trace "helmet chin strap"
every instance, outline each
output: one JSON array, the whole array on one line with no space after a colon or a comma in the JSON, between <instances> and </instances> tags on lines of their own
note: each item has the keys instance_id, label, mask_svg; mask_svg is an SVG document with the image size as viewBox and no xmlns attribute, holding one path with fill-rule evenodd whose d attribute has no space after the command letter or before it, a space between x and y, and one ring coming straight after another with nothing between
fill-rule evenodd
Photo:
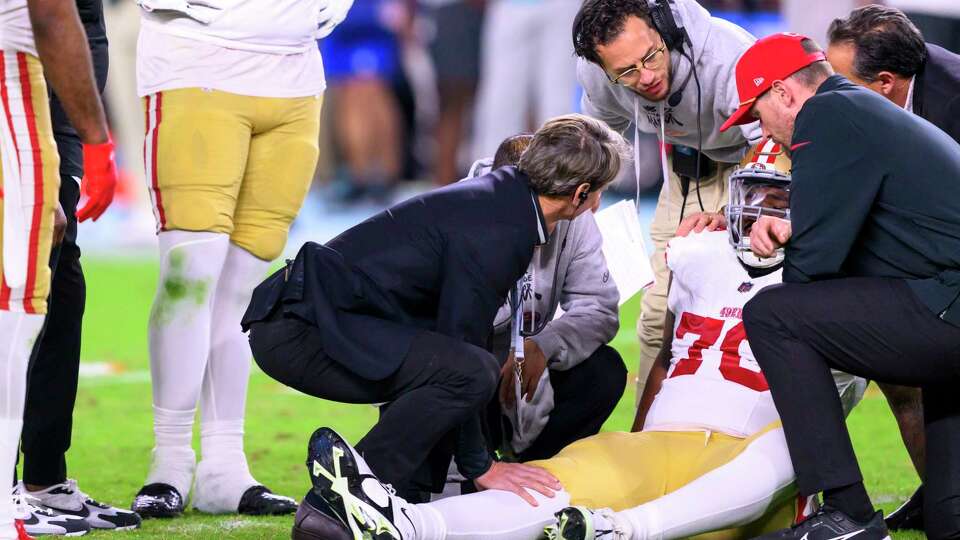
<instances>
[{"instance_id":1,"label":"helmet chin strap","mask_svg":"<svg viewBox=\"0 0 960 540\"><path fill-rule=\"evenodd\" d=\"M776 255L772 257L759 257L751 251L742 249L737 249L737 256L743 264L752 268L761 269L767 269L782 264L785 257L783 249L778 249Z\"/></svg>"}]
</instances>

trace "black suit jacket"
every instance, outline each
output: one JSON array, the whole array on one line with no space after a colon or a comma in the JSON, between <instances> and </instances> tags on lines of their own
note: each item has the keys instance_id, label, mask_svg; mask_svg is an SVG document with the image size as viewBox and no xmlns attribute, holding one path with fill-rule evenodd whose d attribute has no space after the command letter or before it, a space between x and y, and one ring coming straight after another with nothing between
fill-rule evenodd
<instances>
[{"instance_id":1,"label":"black suit jacket","mask_svg":"<svg viewBox=\"0 0 960 540\"><path fill-rule=\"evenodd\" d=\"M486 349L496 313L510 290L528 267L535 246L547 240L546 224L536 196L530 189L527 177L511 166L478 178L440 188L397 205L344 232L326 244L306 243L293 261L256 288L242 324L245 331L254 322L267 318L278 303L286 311L320 328L325 354L355 373L370 380L380 380L392 374L403 360L414 336L423 330L434 331Z\"/></svg>"},{"instance_id":2,"label":"black suit jacket","mask_svg":"<svg viewBox=\"0 0 960 540\"><path fill-rule=\"evenodd\" d=\"M914 84L913 112L933 123L960 143L960 56L933 44L927 44L927 59L922 69L916 76Z\"/></svg>"},{"instance_id":3,"label":"black suit jacket","mask_svg":"<svg viewBox=\"0 0 960 540\"><path fill-rule=\"evenodd\" d=\"M904 278L924 304L942 318L960 326L960 242L960 145L941 130L919 116L911 114L880 95L836 75L828 78L803 106L796 118L792 151L791 219L793 235L787 245L783 279L787 282L800 282L844 276Z\"/></svg>"}]
</instances>

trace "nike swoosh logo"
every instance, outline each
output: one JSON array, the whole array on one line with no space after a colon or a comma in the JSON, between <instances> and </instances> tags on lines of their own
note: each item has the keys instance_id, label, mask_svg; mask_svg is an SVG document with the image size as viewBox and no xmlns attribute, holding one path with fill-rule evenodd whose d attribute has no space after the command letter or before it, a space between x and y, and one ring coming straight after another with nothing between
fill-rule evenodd
<instances>
[{"instance_id":1,"label":"nike swoosh logo","mask_svg":"<svg viewBox=\"0 0 960 540\"><path fill-rule=\"evenodd\" d=\"M839 536L834 537L826 540L846 540L853 537L865 532L865 529L861 529L854 532ZM803 540L807 537L805 536Z\"/></svg>"},{"instance_id":2,"label":"nike swoosh logo","mask_svg":"<svg viewBox=\"0 0 960 540\"><path fill-rule=\"evenodd\" d=\"M80 510L63 509L51 506L47 506L58 513L75 516L83 518L86 518L90 516L90 512L89 508L84 504Z\"/></svg>"}]
</instances>

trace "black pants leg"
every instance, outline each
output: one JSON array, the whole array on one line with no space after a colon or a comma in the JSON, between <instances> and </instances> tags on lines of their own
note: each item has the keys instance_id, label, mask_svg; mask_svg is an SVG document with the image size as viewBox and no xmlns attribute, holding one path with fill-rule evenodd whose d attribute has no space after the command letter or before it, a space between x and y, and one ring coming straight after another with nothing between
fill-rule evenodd
<instances>
[{"instance_id":1,"label":"black pants leg","mask_svg":"<svg viewBox=\"0 0 960 540\"><path fill-rule=\"evenodd\" d=\"M932 488L935 494L926 506L941 522L934 528L956 530L960 525L960 512L956 511L960 487L960 465L956 464L960 451L960 400L944 398L940 388L960 382L960 328L944 322L922 305L903 280L871 278L846 278L803 284L783 284L765 289L745 306L744 321L750 345L767 379L783 424L800 492L805 495L849 485L862 481L829 368L834 368L878 381L924 388L925 404L936 412L926 421L928 442L927 478L939 478Z\"/></svg>"},{"instance_id":2,"label":"black pants leg","mask_svg":"<svg viewBox=\"0 0 960 540\"><path fill-rule=\"evenodd\" d=\"M72 417L77 392L82 324L85 302L85 282L80 261L80 250L77 244L77 225L75 213L79 195L79 186L74 178L66 176L61 178L60 201L67 218L67 228L63 243L52 250L50 265L53 271L48 313L40 339L35 347L29 371L22 437L23 463L23 482L37 485L53 485L67 480L65 453L71 445Z\"/></svg>"},{"instance_id":3,"label":"black pants leg","mask_svg":"<svg viewBox=\"0 0 960 540\"><path fill-rule=\"evenodd\" d=\"M499 372L498 365L492 354L475 346L435 333L423 331L416 336L406 357L398 370L385 380L374 381L362 378L325 354L316 328L295 318L281 318L271 321L255 323L250 330L250 342L256 362L271 377L304 393L333 401L352 403L370 403L389 402L378 422L356 446L382 481L399 486L406 486L437 443L484 407L495 391Z\"/></svg>"},{"instance_id":4,"label":"black pants leg","mask_svg":"<svg viewBox=\"0 0 960 540\"><path fill-rule=\"evenodd\" d=\"M627 371L619 353L609 346L603 345L577 366L565 371L551 370L550 381L554 391L555 404L547 424L532 445L518 457L523 461L548 459L573 442L598 433L622 396L626 385Z\"/></svg>"},{"instance_id":5,"label":"black pants leg","mask_svg":"<svg viewBox=\"0 0 960 540\"><path fill-rule=\"evenodd\" d=\"M926 465L926 476L924 484L924 512L925 528L928 538L960 538L960 400L956 383L951 384L929 385L923 388L925 432L927 442ZM955 354L960 355L960 349Z\"/></svg>"},{"instance_id":6,"label":"black pants leg","mask_svg":"<svg viewBox=\"0 0 960 540\"><path fill-rule=\"evenodd\" d=\"M58 98L50 93L50 109L54 135L60 160L60 181L59 200L67 219L67 226L63 243L51 250L51 291L45 325L34 349L28 374L28 382L21 445L24 456L23 479L26 484L51 485L67 480L65 453L71 445L72 421L78 382L82 322L85 306L85 284L77 241L77 222L75 216L80 193L79 181L83 175L82 144ZM105 87L109 63L106 38L93 40L89 46L98 89L101 93Z\"/></svg>"}]
</instances>

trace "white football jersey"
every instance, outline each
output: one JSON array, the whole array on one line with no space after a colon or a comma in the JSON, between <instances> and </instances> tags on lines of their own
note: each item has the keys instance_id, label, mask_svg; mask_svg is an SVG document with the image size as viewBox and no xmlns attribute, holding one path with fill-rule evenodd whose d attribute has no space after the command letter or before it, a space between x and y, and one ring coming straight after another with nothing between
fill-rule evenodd
<instances>
[{"instance_id":1,"label":"white football jersey","mask_svg":"<svg viewBox=\"0 0 960 540\"><path fill-rule=\"evenodd\" d=\"M751 278L737 257L726 231L714 231L673 238L667 246L667 264L673 275L666 307L675 315L670 367L643 426L646 431L680 431L699 430L716 431L739 437L749 437L779 418L769 387L751 350L743 324L743 306L761 289L781 282L783 273L780 269L758 278ZM833 374L846 414L863 398L867 383L864 379L834 370Z\"/></svg>"},{"instance_id":2,"label":"white football jersey","mask_svg":"<svg viewBox=\"0 0 960 540\"><path fill-rule=\"evenodd\" d=\"M306 97L321 94L326 86L322 59L314 37L321 9L328 2L321 0L216 0L204 2L222 7L212 22L206 24L170 10L141 11L141 24L137 50L137 90L141 97L163 91L186 88L204 88L247 96L282 98Z\"/></svg>"},{"instance_id":3,"label":"white football jersey","mask_svg":"<svg viewBox=\"0 0 960 540\"><path fill-rule=\"evenodd\" d=\"M749 437L779 418L766 381L747 341L742 319L743 307L759 290L782 282L782 269L757 278L751 278L731 247L727 231L697 233L671 239L666 250L667 264L673 275L668 298L668 309L675 314L671 366L646 418L644 430L701 430L716 431L739 437ZM834 376L847 414L861 398L867 384L863 379L835 371Z\"/></svg>"},{"instance_id":4,"label":"white football jersey","mask_svg":"<svg viewBox=\"0 0 960 540\"><path fill-rule=\"evenodd\" d=\"M753 434L778 418L768 386L747 342L742 320L742 308L763 287L781 282L781 269L759 278L751 278L738 259L724 230L674 238L669 242L666 253L667 263L673 275L668 298L668 308L675 316L671 366L646 419L645 429L662 430L704 429L744 437Z\"/></svg>"},{"instance_id":5,"label":"white football jersey","mask_svg":"<svg viewBox=\"0 0 960 540\"><path fill-rule=\"evenodd\" d=\"M0 0L0 50L11 52L16 51L25 52L37 57L36 48L26 0Z\"/></svg>"}]
</instances>

